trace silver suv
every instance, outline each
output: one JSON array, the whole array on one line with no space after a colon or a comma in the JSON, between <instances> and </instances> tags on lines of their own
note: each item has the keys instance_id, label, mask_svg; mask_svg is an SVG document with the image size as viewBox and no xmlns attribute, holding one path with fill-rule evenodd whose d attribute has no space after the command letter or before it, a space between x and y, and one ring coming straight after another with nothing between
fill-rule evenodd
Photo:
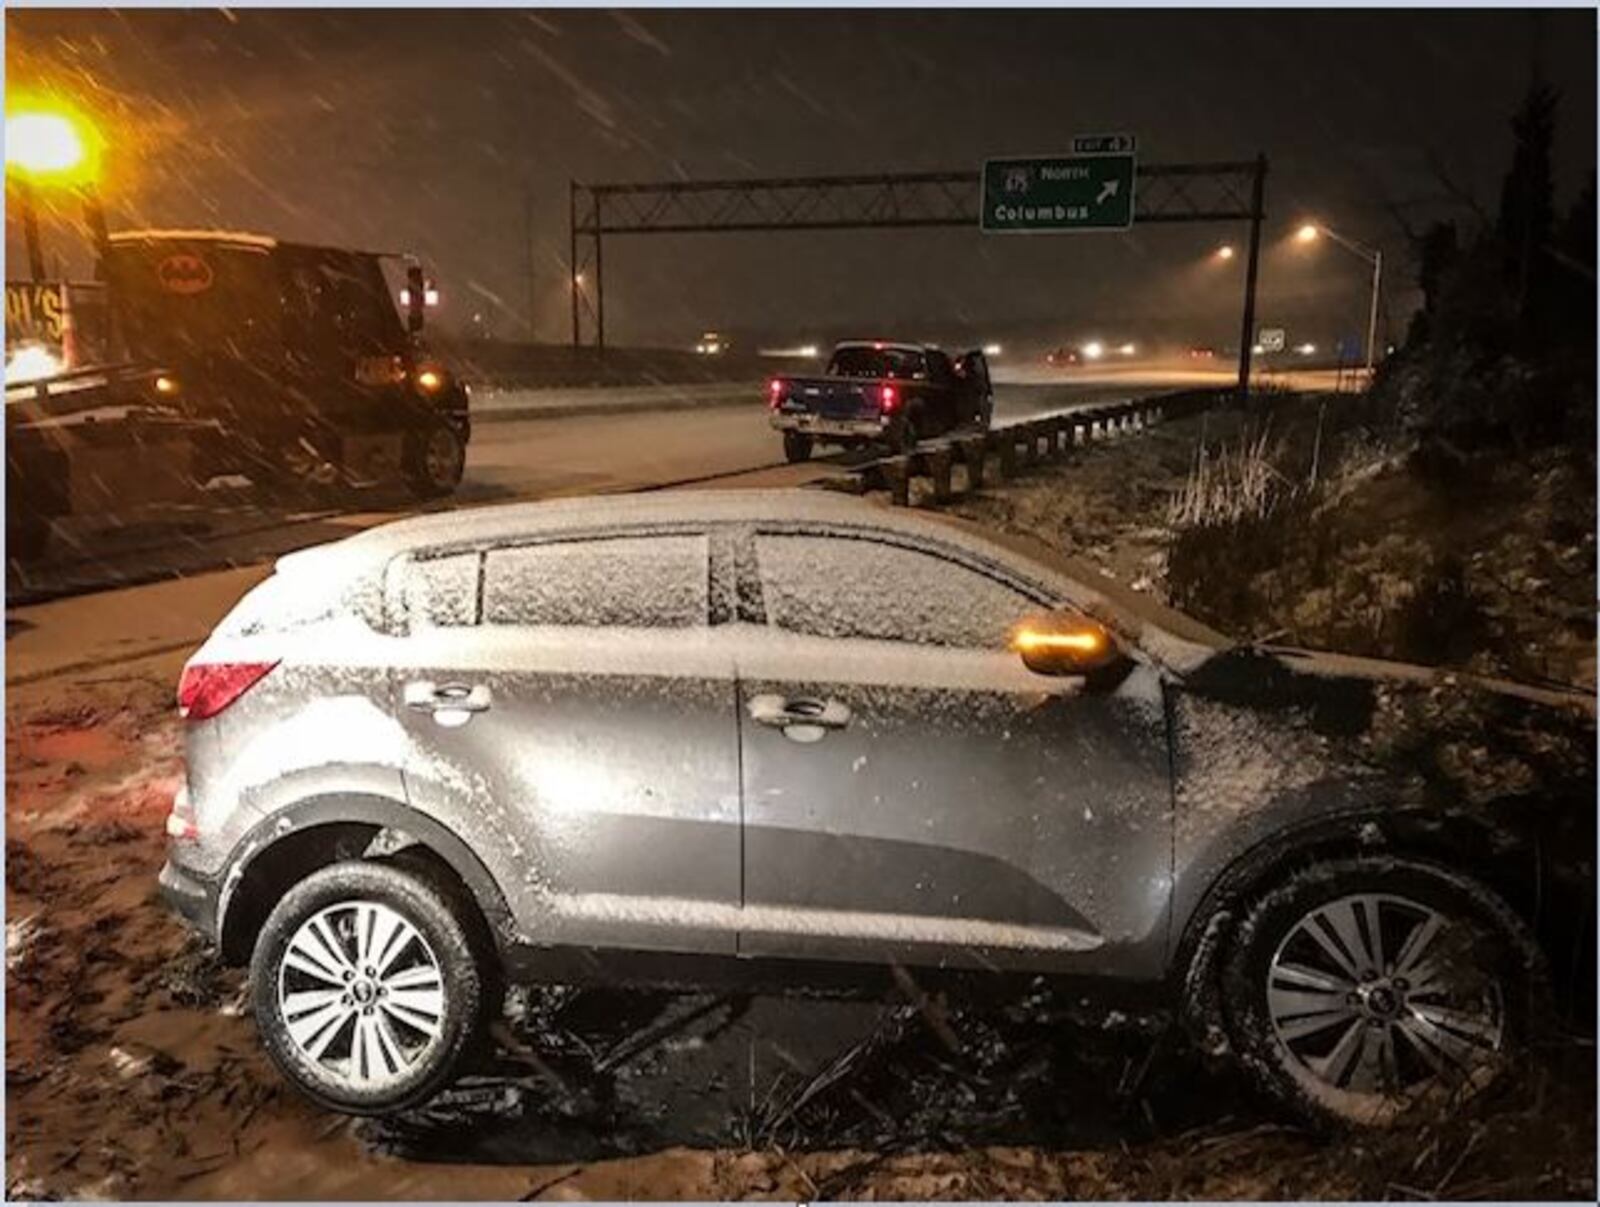
<instances>
[{"instance_id":1,"label":"silver suv","mask_svg":"<svg viewBox=\"0 0 1600 1207\"><path fill-rule=\"evenodd\" d=\"M706 492L531 504L409 519L289 557L228 616L185 668L178 695L186 724L187 778L171 809L165 896L250 973L258 1030L283 1074L322 1105L359 1114L409 1108L444 1088L484 1042L506 979L695 979L733 967L808 976L817 968L1043 974L1158 991L1275 1096L1322 1120L1383 1121L1420 1100L1487 1081L1523 1043L1544 976L1520 893L1522 871L1501 821L1444 803L1429 769L1395 763L1385 736L1408 725L1403 700L1438 683L1416 668L1241 646L1047 551L953 520L812 492ZM1560 695L1502 687L1524 707L1569 707Z\"/></svg>"}]
</instances>

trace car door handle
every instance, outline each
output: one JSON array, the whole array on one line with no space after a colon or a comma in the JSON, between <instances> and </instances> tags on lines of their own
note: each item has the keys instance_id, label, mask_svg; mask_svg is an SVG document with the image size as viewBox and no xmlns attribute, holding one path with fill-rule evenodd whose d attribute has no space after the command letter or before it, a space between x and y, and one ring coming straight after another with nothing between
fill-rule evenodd
<instances>
[{"instance_id":1,"label":"car door handle","mask_svg":"<svg viewBox=\"0 0 1600 1207\"><path fill-rule=\"evenodd\" d=\"M418 681L405 684L403 696L406 707L416 711L435 713L447 712L468 713L485 712L491 707L492 699L490 689L482 684L472 685L453 683L438 685L429 681Z\"/></svg>"},{"instance_id":2,"label":"car door handle","mask_svg":"<svg viewBox=\"0 0 1600 1207\"><path fill-rule=\"evenodd\" d=\"M753 720L762 725L786 729L792 727L817 730L837 730L848 726L852 713L847 705L837 700L822 700L806 697L787 698L773 693L753 696L749 702L749 712Z\"/></svg>"}]
</instances>

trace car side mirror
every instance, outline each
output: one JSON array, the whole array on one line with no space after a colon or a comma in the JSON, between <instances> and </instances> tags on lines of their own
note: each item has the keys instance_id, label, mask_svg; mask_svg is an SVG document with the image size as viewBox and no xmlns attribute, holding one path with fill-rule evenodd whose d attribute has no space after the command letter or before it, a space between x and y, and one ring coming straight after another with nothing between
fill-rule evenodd
<instances>
[{"instance_id":1,"label":"car side mirror","mask_svg":"<svg viewBox=\"0 0 1600 1207\"><path fill-rule=\"evenodd\" d=\"M1076 615L1055 614L1026 621L1014 632L1011 643L1028 669L1034 673L1059 676L1086 677L1105 670L1121 661L1124 656L1109 631L1096 621Z\"/></svg>"},{"instance_id":2,"label":"car side mirror","mask_svg":"<svg viewBox=\"0 0 1600 1207\"><path fill-rule=\"evenodd\" d=\"M420 264L414 262L407 265L406 274L407 330L413 335L419 333L424 327L424 310L426 302L426 286L423 270Z\"/></svg>"}]
</instances>

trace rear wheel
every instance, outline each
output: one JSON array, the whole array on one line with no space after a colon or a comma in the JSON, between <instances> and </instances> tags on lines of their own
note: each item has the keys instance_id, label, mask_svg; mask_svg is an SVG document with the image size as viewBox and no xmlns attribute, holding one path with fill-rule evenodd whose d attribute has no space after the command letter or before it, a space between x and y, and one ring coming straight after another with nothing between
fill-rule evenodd
<instances>
[{"instance_id":1,"label":"rear wheel","mask_svg":"<svg viewBox=\"0 0 1600 1207\"><path fill-rule=\"evenodd\" d=\"M271 912L258 938L251 966L251 993L259 1033L276 1066L298 1089L323 1106L354 1114L381 1114L420 1105L454 1078L465 1056L479 1048L485 1023L487 975L470 936L471 919L426 877L392 865L351 860L320 869L292 888Z\"/></svg>"},{"instance_id":2,"label":"rear wheel","mask_svg":"<svg viewBox=\"0 0 1600 1207\"><path fill-rule=\"evenodd\" d=\"M784 454L788 463L800 463L809 460L813 453L814 441L810 434L785 430L783 437Z\"/></svg>"},{"instance_id":3,"label":"rear wheel","mask_svg":"<svg viewBox=\"0 0 1600 1207\"><path fill-rule=\"evenodd\" d=\"M453 493L463 479L466 451L464 443L453 427L444 423L436 423L407 434L404 453L406 477L414 493L423 498L441 497Z\"/></svg>"},{"instance_id":4,"label":"rear wheel","mask_svg":"<svg viewBox=\"0 0 1600 1207\"><path fill-rule=\"evenodd\" d=\"M914 451L919 439L917 420L912 414L902 414L888 428L885 435L890 451L895 454L905 454Z\"/></svg>"},{"instance_id":5,"label":"rear wheel","mask_svg":"<svg viewBox=\"0 0 1600 1207\"><path fill-rule=\"evenodd\" d=\"M1258 1086L1314 1123L1326 1125L1387 1125L1406 1115L1433 1113L1474 1095L1514 1066L1525 1046L1531 1020L1541 1014L1545 983L1542 960L1524 924L1498 896L1467 876L1432 865L1393 858L1361 857L1323 863L1294 874L1259 898L1245 916L1222 968L1223 1003L1233 1046Z\"/></svg>"}]
</instances>

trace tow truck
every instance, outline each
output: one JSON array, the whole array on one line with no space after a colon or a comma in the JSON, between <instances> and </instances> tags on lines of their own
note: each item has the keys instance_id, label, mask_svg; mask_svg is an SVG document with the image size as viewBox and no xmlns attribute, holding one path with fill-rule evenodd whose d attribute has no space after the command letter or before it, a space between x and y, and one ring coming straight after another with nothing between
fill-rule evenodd
<instances>
[{"instance_id":1,"label":"tow truck","mask_svg":"<svg viewBox=\"0 0 1600 1207\"><path fill-rule=\"evenodd\" d=\"M270 492L288 487L404 483L419 498L447 495L461 480L470 432L469 391L422 343L425 277L417 260L385 253L293 243L254 233L187 230L140 230L111 233L105 240L97 282L7 282L7 558L26 561L43 556L56 518L187 496L218 477L239 476ZM403 320L384 270L385 259L403 261L407 303Z\"/></svg>"}]
</instances>

